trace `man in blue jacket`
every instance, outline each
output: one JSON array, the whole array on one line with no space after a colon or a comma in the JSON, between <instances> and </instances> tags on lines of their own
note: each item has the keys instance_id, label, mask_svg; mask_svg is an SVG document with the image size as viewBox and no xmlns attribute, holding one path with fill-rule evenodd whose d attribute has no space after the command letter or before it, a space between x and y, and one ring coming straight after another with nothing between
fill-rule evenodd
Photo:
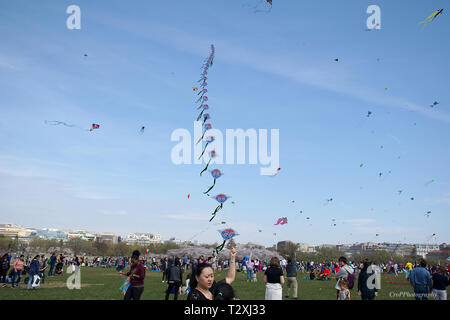
<instances>
[{"instance_id":1,"label":"man in blue jacket","mask_svg":"<svg viewBox=\"0 0 450 320\"><path fill-rule=\"evenodd\" d=\"M422 258L419 263L419 266L414 268L411 273L410 278L410 283L414 289L415 295L415 300L428 300L428 294L431 293L432 287L431 277L429 271L426 270L426 261Z\"/></svg>"},{"instance_id":2,"label":"man in blue jacket","mask_svg":"<svg viewBox=\"0 0 450 320\"><path fill-rule=\"evenodd\" d=\"M31 285L33 282L33 280L34 276L39 274L40 270L40 266L39 262L40 256L38 255L34 257L30 264L29 275L29 279L27 287L27 290L29 290Z\"/></svg>"}]
</instances>

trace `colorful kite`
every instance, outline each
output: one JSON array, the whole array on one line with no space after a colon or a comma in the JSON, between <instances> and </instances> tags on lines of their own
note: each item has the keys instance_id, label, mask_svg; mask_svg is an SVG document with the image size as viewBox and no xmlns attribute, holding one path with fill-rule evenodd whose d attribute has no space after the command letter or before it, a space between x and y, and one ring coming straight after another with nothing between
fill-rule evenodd
<instances>
[{"instance_id":1,"label":"colorful kite","mask_svg":"<svg viewBox=\"0 0 450 320\"><path fill-rule=\"evenodd\" d=\"M204 125L207 120L211 118L209 113L207 113L203 115L203 124L201 125Z\"/></svg>"},{"instance_id":2,"label":"colorful kite","mask_svg":"<svg viewBox=\"0 0 450 320\"><path fill-rule=\"evenodd\" d=\"M96 124L92 124L91 129L90 127L90 131L92 131L96 129L99 129L100 125Z\"/></svg>"},{"instance_id":3,"label":"colorful kite","mask_svg":"<svg viewBox=\"0 0 450 320\"><path fill-rule=\"evenodd\" d=\"M283 225L288 223L287 218L288 217L282 217L284 218L280 218L278 219L276 224L273 225Z\"/></svg>"},{"instance_id":4,"label":"colorful kite","mask_svg":"<svg viewBox=\"0 0 450 320\"><path fill-rule=\"evenodd\" d=\"M201 137L197 142L196 144L197 144L203 139L206 132L208 130L212 129L212 125L209 123L204 124L204 129L203 133Z\"/></svg>"},{"instance_id":5,"label":"colorful kite","mask_svg":"<svg viewBox=\"0 0 450 320\"><path fill-rule=\"evenodd\" d=\"M431 211L427 211L425 215L429 218L430 214L431 214Z\"/></svg>"},{"instance_id":6,"label":"colorful kite","mask_svg":"<svg viewBox=\"0 0 450 320\"><path fill-rule=\"evenodd\" d=\"M216 150L211 150L209 154L210 154L210 158L205 168L200 172L200 177L204 171L206 171L212 159L216 157L217 155L215 151Z\"/></svg>"},{"instance_id":7,"label":"colorful kite","mask_svg":"<svg viewBox=\"0 0 450 320\"><path fill-rule=\"evenodd\" d=\"M234 229L228 228L227 229L219 230L218 230L221 235L223 239L223 243L219 246L215 248L215 251L217 255L224 247L227 240L230 240L236 236L239 235Z\"/></svg>"},{"instance_id":8,"label":"colorful kite","mask_svg":"<svg viewBox=\"0 0 450 320\"><path fill-rule=\"evenodd\" d=\"M200 159L203 155L209 143L211 143L216 139L212 136L208 136L206 140L207 142L201 154L198 159Z\"/></svg>"},{"instance_id":9,"label":"colorful kite","mask_svg":"<svg viewBox=\"0 0 450 320\"><path fill-rule=\"evenodd\" d=\"M202 116L204 112L204 111L209 109L209 105L207 104L202 105L200 106L202 109L201 113L198 115L197 120L198 122Z\"/></svg>"},{"instance_id":10,"label":"colorful kite","mask_svg":"<svg viewBox=\"0 0 450 320\"><path fill-rule=\"evenodd\" d=\"M429 22L431 22L442 13L444 9L440 9L435 11L423 21L418 24L424 24L424 28Z\"/></svg>"},{"instance_id":11,"label":"colorful kite","mask_svg":"<svg viewBox=\"0 0 450 320\"><path fill-rule=\"evenodd\" d=\"M213 198L221 204L217 207L216 208L212 214L213 217L208 221L212 221L214 218L216 214L219 210L223 208L223 204L228 198L232 198L231 197L224 194L219 194L217 195Z\"/></svg>"},{"instance_id":12,"label":"colorful kite","mask_svg":"<svg viewBox=\"0 0 450 320\"><path fill-rule=\"evenodd\" d=\"M223 174L220 170L216 169L210 171L212 176L214 179L213 185L205 192L203 193L206 194L211 190L212 190L215 185L216 181L216 179L220 178Z\"/></svg>"}]
</instances>

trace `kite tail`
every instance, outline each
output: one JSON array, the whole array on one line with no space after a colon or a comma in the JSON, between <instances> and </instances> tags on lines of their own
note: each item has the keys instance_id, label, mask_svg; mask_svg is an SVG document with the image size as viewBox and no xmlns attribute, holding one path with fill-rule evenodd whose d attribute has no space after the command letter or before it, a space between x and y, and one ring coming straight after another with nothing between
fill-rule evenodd
<instances>
[{"instance_id":1,"label":"kite tail","mask_svg":"<svg viewBox=\"0 0 450 320\"><path fill-rule=\"evenodd\" d=\"M203 193L206 194L211 190L212 190L215 185L216 181L216 179L214 179L214 182L212 186L205 192Z\"/></svg>"},{"instance_id":2,"label":"kite tail","mask_svg":"<svg viewBox=\"0 0 450 320\"><path fill-rule=\"evenodd\" d=\"M220 251L222 251L226 242L226 240L224 240L222 244L219 246L215 248L215 251L217 255Z\"/></svg>"},{"instance_id":3,"label":"kite tail","mask_svg":"<svg viewBox=\"0 0 450 320\"><path fill-rule=\"evenodd\" d=\"M205 168L200 172L200 177L204 171L206 171L210 163L211 159L211 157L207 164Z\"/></svg>"},{"instance_id":4,"label":"kite tail","mask_svg":"<svg viewBox=\"0 0 450 320\"><path fill-rule=\"evenodd\" d=\"M200 160L204 153L209 143L210 142L207 142L201 154L198 159L199 160Z\"/></svg>"},{"instance_id":5,"label":"kite tail","mask_svg":"<svg viewBox=\"0 0 450 320\"><path fill-rule=\"evenodd\" d=\"M206 116L203 121L202 126L204 125L207 119ZM197 119L197 121L198 121L198 120Z\"/></svg>"},{"instance_id":6,"label":"kite tail","mask_svg":"<svg viewBox=\"0 0 450 320\"><path fill-rule=\"evenodd\" d=\"M204 136L206 132L206 129L203 133L202 137L198 140L196 144L198 144L202 139L203 141Z\"/></svg>"},{"instance_id":7,"label":"kite tail","mask_svg":"<svg viewBox=\"0 0 450 320\"><path fill-rule=\"evenodd\" d=\"M199 121L205 110L206 109L203 109L197 118L197 121Z\"/></svg>"},{"instance_id":8,"label":"kite tail","mask_svg":"<svg viewBox=\"0 0 450 320\"><path fill-rule=\"evenodd\" d=\"M215 210L212 214L214 216L208 221L210 222L214 219L216 214L219 210L223 208L223 204L220 204Z\"/></svg>"},{"instance_id":9,"label":"kite tail","mask_svg":"<svg viewBox=\"0 0 450 320\"><path fill-rule=\"evenodd\" d=\"M203 97L204 96L200 96L197 100L196 103L200 101Z\"/></svg>"}]
</instances>

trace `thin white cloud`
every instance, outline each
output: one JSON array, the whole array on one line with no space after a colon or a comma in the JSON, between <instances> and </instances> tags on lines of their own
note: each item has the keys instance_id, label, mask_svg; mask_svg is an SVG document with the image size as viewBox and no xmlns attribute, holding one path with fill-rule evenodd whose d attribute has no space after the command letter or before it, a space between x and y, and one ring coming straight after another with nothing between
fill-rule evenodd
<instances>
[{"instance_id":1,"label":"thin white cloud","mask_svg":"<svg viewBox=\"0 0 450 320\"><path fill-rule=\"evenodd\" d=\"M206 215L194 214L170 214L166 216L167 218L177 220L183 220L200 221L205 221L205 219Z\"/></svg>"},{"instance_id":2,"label":"thin white cloud","mask_svg":"<svg viewBox=\"0 0 450 320\"><path fill-rule=\"evenodd\" d=\"M315 67L313 61L305 61L301 63L296 59L287 55L283 52L256 52L234 45L231 41L214 39L214 43L218 52L220 49L220 60L235 64L239 64L263 72L293 80L299 83L313 86L353 97L371 104L403 109L408 111L417 112L431 119L450 123L450 114L435 110L430 110L429 106L422 106L401 97L397 97L383 91L379 88L374 89L362 86L348 79L352 78L351 74L345 73L339 74L330 72L317 65ZM205 49L211 44L211 40L204 38L197 33L193 34L183 30L158 23L137 21L108 16L102 18L103 22L109 26L118 28L143 37L167 44L181 51L201 56L205 56ZM152 32L143 32L150 28Z\"/></svg>"},{"instance_id":3,"label":"thin white cloud","mask_svg":"<svg viewBox=\"0 0 450 320\"><path fill-rule=\"evenodd\" d=\"M117 215L121 216L124 215L128 215L128 212L124 210L116 210L118 211L110 210L100 210L100 214L101 213L104 215Z\"/></svg>"}]
</instances>

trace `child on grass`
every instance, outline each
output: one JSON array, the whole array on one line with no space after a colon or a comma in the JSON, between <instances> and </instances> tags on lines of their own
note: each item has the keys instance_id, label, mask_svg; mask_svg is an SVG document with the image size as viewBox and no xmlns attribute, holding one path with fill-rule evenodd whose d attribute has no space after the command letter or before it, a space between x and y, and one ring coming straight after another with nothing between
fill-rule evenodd
<instances>
[{"instance_id":1,"label":"child on grass","mask_svg":"<svg viewBox=\"0 0 450 320\"><path fill-rule=\"evenodd\" d=\"M338 300L351 300L350 294L350 290L348 288L348 281L347 279L343 279L339 281L340 290Z\"/></svg>"}]
</instances>

